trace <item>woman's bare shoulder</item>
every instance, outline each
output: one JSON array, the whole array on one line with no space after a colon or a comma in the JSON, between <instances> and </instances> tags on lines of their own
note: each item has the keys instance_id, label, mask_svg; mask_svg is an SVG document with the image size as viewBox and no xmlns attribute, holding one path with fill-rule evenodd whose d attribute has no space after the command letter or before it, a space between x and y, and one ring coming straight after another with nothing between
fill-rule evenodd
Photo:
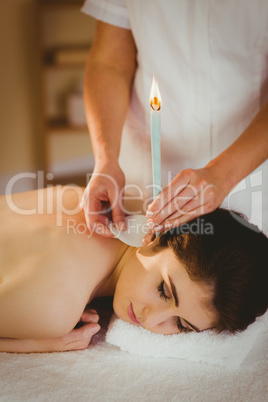
<instances>
[{"instance_id":1,"label":"woman's bare shoulder","mask_svg":"<svg viewBox=\"0 0 268 402\"><path fill-rule=\"evenodd\" d=\"M59 185L51 187L41 188L37 190L4 195L0 197L0 211L9 210L15 213L22 214L40 214L48 212L50 214L55 214L61 212L76 211L80 210L80 204L83 194L84 189L81 187L72 185L64 186Z\"/></svg>"},{"instance_id":2,"label":"woman's bare shoulder","mask_svg":"<svg viewBox=\"0 0 268 402\"><path fill-rule=\"evenodd\" d=\"M83 260L88 267L90 261L95 266L99 260L99 265L107 265L107 269L111 269L120 254L122 247L122 243L114 239L108 239L89 231L86 225L83 211L80 208L80 203L83 192L82 188L75 186L59 186L40 190L4 196L0 197L0 215L1 219L0 236L0 247L3 249L8 242L10 246L5 251L12 259L16 250L20 250L20 260L28 255L30 248L32 253L42 249L45 254L49 254L56 262L58 255L63 261L69 254L82 265Z\"/></svg>"},{"instance_id":3,"label":"woman's bare shoulder","mask_svg":"<svg viewBox=\"0 0 268 402\"><path fill-rule=\"evenodd\" d=\"M32 316L27 335L21 327L19 336L28 336L31 332L37 336L51 326L49 323L60 317L66 328L55 328L55 333L62 333L70 327L75 324L97 286L104 281L111 273L124 253L125 247L118 239L107 239L94 233L90 233L86 228L83 213L78 206L80 196L73 187L63 192L54 188L40 191L18 194L11 197L2 197L0 201L1 226L0 231L1 262L0 267L0 279L1 285L0 292L1 302L0 315L3 323L2 336L16 336L17 327L13 327L13 322L17 322L16 313L22 310L25 320ZM40 316L40 311L46 318L44 327L35 328L35 324ZM7 315L7 306L13 306L12 310L15 314L12 319ZM48 314L49 310L54 313Z\"/></svg>"}]
</instances>

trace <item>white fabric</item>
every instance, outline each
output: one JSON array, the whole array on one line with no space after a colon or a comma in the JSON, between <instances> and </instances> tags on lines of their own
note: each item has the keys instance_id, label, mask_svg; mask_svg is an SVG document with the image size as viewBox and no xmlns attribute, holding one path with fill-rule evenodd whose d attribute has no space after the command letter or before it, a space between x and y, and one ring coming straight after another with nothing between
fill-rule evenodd
<instances>
[{"instance_id":1,"label":"white fabric","mask_svg":"<svg viewBox=\"0 0 268 402\"><path fill-rule=\"evenodd\" d=\"M129 29L130 27L126 8L125 7L125 0L113 0L112 2L108 0L92 0L89 2L85 2L82 8L82 11L93 16L94 17L104 22L118 26L122 28Z\"/></svg>"},{"instance_id":2,"label":"white fabric","mask_svg":"<svg viewBox=\"0 0 268 402\"><path fill-rule=\"evenodd\" d=\"M124 128L120 159L120 163L130 182L136 182L144 187L151 183L151 165L149 123L149 97L153 74L157 77L162 98L161 120L162 154L162 185L164 186L182 169L187 167L194 168L202 167L230 145L244 130L268 98L268 0L262 0L212 0L119 0L87 0L82 10L97 18L121 27L131 27L138 51L137 56L138 63L129 111ZM239 191L229 204L252 218L261 207L265 229L268 234L268 161L258 169L262 172L263 182L258 189L261 193L257 207L252 200L253 194L257 189L249 186L249 181L245 180L246 191ZM120 2L120 15L114 16ZM124 7L125 18L121 21Z\"/></svg>"},{"instance_id":3,"label":"white fabric","mask_svg":"<svg viewBox=\"0 0 268 402\"><path fill-rule=\"evenodd\" d=\"M194 362L201 362L226 367L229 369L236 369L241 365L248 354L258 341L264 338L268 343L268 312L262 317L258 318L256 322L251 325L244 331L235 335L225 334L227 333L217 334L212 331L207 331L200 333L185 333L170 335L165 335L153 333L141 327L126 322L114 317L108 329L106 336L106 340L111 344L120 347L121 350L137 355L150 357L175 358L185 359Z\"/></svg>"},{"instance_id":4,"label":"white fabric","mask_svg":"<svg viewBox=\"0 0 268 402\"><path fill-rule=\"evenodd\" d=\"M122 352L119 348L105 342L105 331L102 329L100 334L95 335L92 344L86 350L74 352L41 354L14 354L0 353L0 402L42 402L52 401L67 402L71 401L88 402L125 402L170 401L227 402L263 402L268 400L268 383L267 355L268 351L267 336L260 337L256 342L241 365L236 370L205 363L197 363L189 360L166 358L150 358Z\"/></svg>"}]
</instances>

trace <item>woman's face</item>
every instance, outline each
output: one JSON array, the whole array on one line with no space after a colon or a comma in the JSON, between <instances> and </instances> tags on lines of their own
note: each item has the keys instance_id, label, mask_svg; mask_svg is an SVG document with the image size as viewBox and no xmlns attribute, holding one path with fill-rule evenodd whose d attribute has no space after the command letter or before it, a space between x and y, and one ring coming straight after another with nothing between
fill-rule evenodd
<instances>
[{"instance_id":1,"label":"woman's face","mask_svg":"<svg viewBox=\"0 0 268 402\"><path fill-rule=\"evenodd\" d=\"M185 268L176 258L171 249L164 249L156 253L154 252L151 245L140 249L135 253L126 261L118 279L114 296L114 310L117 316L123 320L143 327L153 332L165 334L172 334L184 331L201 331L214 327L217 319L217 313L209 307L211 304L212 292L209 287L191 280Z\"/></svg>"}]
</instances>

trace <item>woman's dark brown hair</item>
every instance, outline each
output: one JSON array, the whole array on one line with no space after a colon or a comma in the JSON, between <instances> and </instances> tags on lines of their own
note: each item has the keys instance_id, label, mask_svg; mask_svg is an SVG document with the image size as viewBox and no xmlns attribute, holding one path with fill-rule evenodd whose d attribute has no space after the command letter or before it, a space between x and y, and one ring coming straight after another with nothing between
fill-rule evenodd
<instances>
[{"instance_id":1,"label":"woman's dark brown hair","mask_svg":"<svg viewBox=\"0 0 268 402\"><path fill-rule=\"evenodd\" d=\"M211 285L214 290L213 305L219 316L215 329L220 332L226 329L232 333L243 330L259 316L265 313L268 307L268 239L257 227L247 222L240 214L222 209L217 210L167 232L160 237L159 242L160 247L170 247L178 258L184 265L191 279Z\"/></svg>"}]
</instances>

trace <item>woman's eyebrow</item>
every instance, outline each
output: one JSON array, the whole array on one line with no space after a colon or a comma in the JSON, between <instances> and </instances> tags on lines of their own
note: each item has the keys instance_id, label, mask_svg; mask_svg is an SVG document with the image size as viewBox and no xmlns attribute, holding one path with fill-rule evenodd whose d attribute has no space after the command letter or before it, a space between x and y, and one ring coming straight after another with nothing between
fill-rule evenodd
<instances>
[{"instance_id":1,"label":"woman's eyebrow","mask_svg":"<svg viewBox=\"0 0 268 402\"><path fill-rule=\"evenodd\" d=\"M177 308L179 304L178 299L176 288L172 279L170 276L168 276L170 283L173 297L175 301L175 305Z\"/></svg>"},{"instance_id":2,"label":"woman's eyebrow","mask_svg":"<svg viewBox=\"0 0 268 402\"><path fill-rule=\"evenodd\" d=\"M171 277L169 275L168 277L170 282L172 294L174 298L175 302L175 306L178 307L179 303L178 299L177 292L175 285ZM191 328L192 329L197 332L202 332L197 327L190 323L186 320L184 318L184 320Z\"/></svg>"}]
</instances>

